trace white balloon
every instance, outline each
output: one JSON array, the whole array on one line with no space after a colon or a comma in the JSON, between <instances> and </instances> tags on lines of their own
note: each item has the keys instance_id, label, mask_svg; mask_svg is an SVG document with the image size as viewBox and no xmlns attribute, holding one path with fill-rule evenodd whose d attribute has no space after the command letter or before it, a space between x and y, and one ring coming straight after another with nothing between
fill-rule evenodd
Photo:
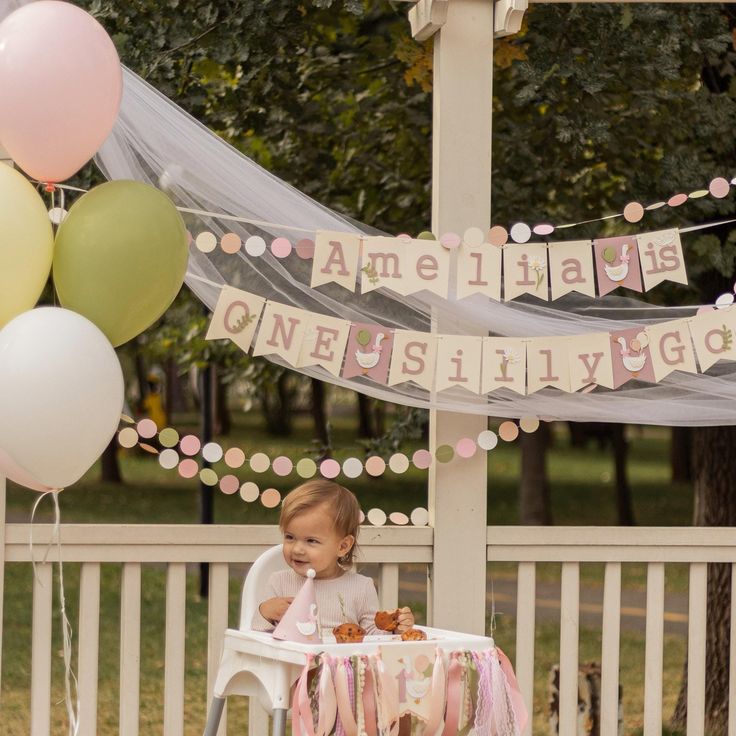
<instances>
[{"instance_id":1,"label":"white balloon","mask_svg":"<svg viewBox=\"0 0 736 736\"><path fill-rule=\"evenodd\" d=\"M118 427L124 399L123 375L116 353L105 335L91 322L75 312L55 307L42 307L25 312L8 322L0 333L0 472L13 480L36 490L62 489L77 481L103 452Z\"/></svg>"}]
</instances>

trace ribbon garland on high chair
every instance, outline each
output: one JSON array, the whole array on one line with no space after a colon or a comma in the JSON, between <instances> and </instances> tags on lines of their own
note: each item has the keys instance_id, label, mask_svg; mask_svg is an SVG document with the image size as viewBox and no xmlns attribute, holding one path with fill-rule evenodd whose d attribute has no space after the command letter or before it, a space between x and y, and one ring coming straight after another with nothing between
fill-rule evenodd
<instances>
[{"instance_id":1,"label":"ribbon garland on high chair","mask_svg":"<svg viewBox=\"0 0 736 736\"><path fill-rule=\"evenodd\" d=\"M499 648L479 652L459 651L445 652L436 647L433 660L424 655L421 648L407 647L395 662L388 663L381 654L335 657L323 652L317 661L310 655L293 689L292 710L292 729L295 736L398 736L399 732L408 736L459 736L463 733L492 736L521 736L528 718L510 662Z\"/></svg>"}]
</instances>

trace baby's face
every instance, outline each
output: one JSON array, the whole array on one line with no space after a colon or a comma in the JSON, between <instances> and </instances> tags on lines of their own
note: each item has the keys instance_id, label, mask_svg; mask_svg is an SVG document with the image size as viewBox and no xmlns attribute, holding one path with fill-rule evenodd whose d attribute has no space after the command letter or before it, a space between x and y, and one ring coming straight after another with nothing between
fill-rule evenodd
<instances>
[{"instance_id":1,"label":"baby's face","mask_svg":"<svg viewBox=\"0 0 736 736\"><path fill-rule=\"evenodd\" d=\"M343 573L337 561L352 548L355 539L351 536L341 537L335 529L329 508L323 504L297 516L284 528L283 543L283 554L288 565L300 575L306 576L308 568L314 569L318 578L329 578L338 576Z\"/></svg>"}]
</instances>

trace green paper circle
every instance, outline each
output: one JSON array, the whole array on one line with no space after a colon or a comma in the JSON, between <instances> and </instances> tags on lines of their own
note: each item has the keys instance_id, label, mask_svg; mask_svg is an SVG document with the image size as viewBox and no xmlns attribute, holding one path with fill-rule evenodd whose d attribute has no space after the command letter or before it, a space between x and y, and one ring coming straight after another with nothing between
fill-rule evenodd
<instances>
[{"instance_id":1,"label":"green paper circle","mask_svg":"<svg viewBox=\"0 0 736 736\"><path fill-rule=\"evenodd\" d=\"M316 462L309 458L301 458L296 465L296 471L299 476L304 479L312 478L316 474L317 468Z\"/></svg>"},{"instance_id":2,"label":"green paper circle","mask_svg":"<svg viewBox=\"0 0 736 736\"><path fill-rule=\"evenodd\" d=\"M445 444L439 446L435 452L435 456L438 462L442 463L446 463L450 462L453 458L455 454L453 448L449 445Z\"/></svg>"},{"instance_id":3,"label":"green paper circle","mask_svg":"<svg viewBox=\"0 0 736 736\"><path fill-rule=\"evenodd\" d=\"M162 430L159 434L159 441L162 446L169 448L175 447L179 441L179 433L174 429L169 427Z\"/></svg>"},{"instance_id":4,"label":"green paper circle","mask_svg":"<svg viewBox=\"0 0 736 736\"><path fill-rule=\"evenodd\" d=\"M205 468L200 471L199 476L202 483L208 486L215 486L218 482L218 477L216 472L210 468Z\"/></svg>"},{"instance_id":5,"label":"green paper circle","mask_svg":"<svg viewBox=\"0 0 736 736\"><path fill-rule=\"evenodd\" d=\"M422 231L422 232L418 234L417 239L424 240L429 240L436 241L437 239L435 235L432 232L428 231Z\"/></svg>"}]
</instances>

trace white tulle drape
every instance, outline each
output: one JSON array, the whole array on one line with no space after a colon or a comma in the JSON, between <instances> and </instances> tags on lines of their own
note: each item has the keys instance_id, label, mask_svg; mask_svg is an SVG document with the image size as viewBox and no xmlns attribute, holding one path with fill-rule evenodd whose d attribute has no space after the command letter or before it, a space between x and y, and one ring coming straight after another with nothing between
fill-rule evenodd
<instances>
[{"instance_id":1,"label":"white tulle drape","mask_svg":"<svg viewBox=\"0 0 736 736\"><path fill-rule=\"evenodd\" d=\"M116 126L96 158L101 170L109 179L135 179L164 187L179 207L219 213L215 216L187 213L185 217L193 234L208 229L219 235L231 230L244 239L256 233L268 240L281 235L294 240L313 236L316 229L375 232L315 202L242 155L129 70L125 70L122 108ZM374 322L388 327L430 331L432 308L440 310L458 325L457 333L477 334L477 327L494 335L519 336L560 335L605 331L693 315L694 308L657 307L632 299L611 296L596 300L574 294L551 303L499 303L477 298L455 301L428 296L400 297L390 293L353 294L335 285L313 289L309 287L310 263L293 255L281 261L267 251L262 257L251 257L242 250L234 256L216 250L206 255L192 246L186 284L212 310L217 302L220 284L228 284L280 302L353 321ZM588 394L568 394L549 388L527 397L500 393L477 397L460 389L431 394L408 383L391 388L364 379L341 380L318 367L299 369L302 373L385 400L413 406L503 417L517 417L532 414L548 418L581 421L607 421L669 425L715 425L736 423L736 363L720 362L707 375L672 374L658 385L632 382L614 392L600 389ZM260 221L258 225L229 220L228 215Z\"/></svg>"}]
</instances>

